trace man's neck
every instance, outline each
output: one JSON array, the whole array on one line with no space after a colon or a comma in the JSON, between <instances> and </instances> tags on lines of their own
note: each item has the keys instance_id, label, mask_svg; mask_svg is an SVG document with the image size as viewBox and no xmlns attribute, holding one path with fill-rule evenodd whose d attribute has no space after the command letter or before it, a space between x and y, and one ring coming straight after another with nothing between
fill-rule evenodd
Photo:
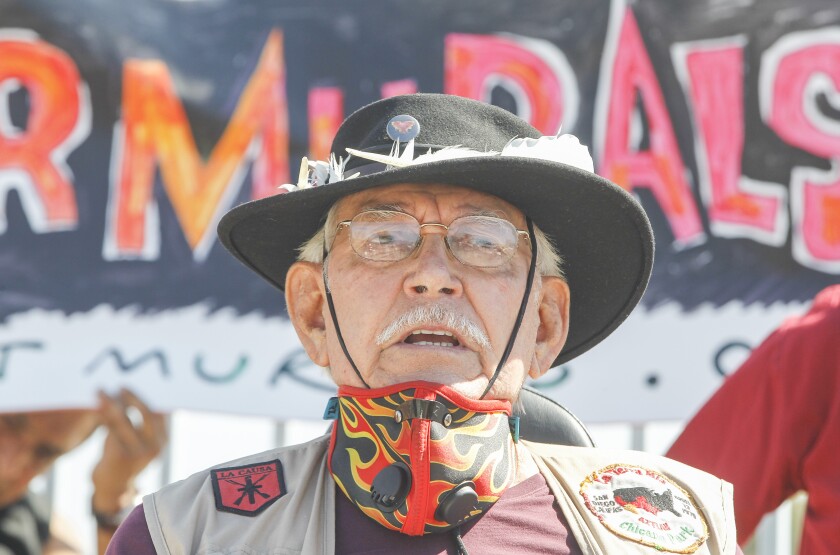
<instances>
[{"instance_id":1,"label":"man's neck","mask_svg":"<svg viewBox=\"0 0 840 555\"><path fill-rule=\"evenodd\" d=\"M516 485L540 472L534 460L532 456L527 448L522 445L522 443L516 443L515 447L517 459L517 475L513 484L511 486Z\"/></svg>"}]
</instances>

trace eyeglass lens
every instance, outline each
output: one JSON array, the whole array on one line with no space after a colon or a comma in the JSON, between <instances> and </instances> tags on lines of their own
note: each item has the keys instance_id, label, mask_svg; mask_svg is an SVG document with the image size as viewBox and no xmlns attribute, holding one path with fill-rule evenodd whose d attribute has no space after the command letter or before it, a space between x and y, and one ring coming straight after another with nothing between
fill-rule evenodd
<instances>
[{"instance_id":1,"label":"eyeglass lens","mask_svg":"<svg viewBox=\"0 0 840 555\"><path fill-rule=\"evenodd\" d=\"M421 242L421 226L415 218L408 214L392 211L368 211L359 213L350 222L350 240L353 250L361 257L375 261L399 261L411 255ZM456 219L449 225L446 235L446 244L453 256L464 264L479 267L499 267L511 258L515 252L518 242L518 231L511 223L503 219L489 216L465 216Z\"/></svg>"}]
</instances>

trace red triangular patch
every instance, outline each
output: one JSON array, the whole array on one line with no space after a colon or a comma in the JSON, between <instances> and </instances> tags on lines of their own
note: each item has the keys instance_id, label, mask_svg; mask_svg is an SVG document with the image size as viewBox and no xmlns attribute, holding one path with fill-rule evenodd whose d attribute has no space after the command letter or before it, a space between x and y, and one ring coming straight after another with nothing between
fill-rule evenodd
<instances>
[{"instance_id":1,"label":"red triangular patch","mask_svg":"<svg viewBox=\"0 0 840 555\"><path fill-rule=\"evenodd\" d=\"M247 516L254 516L260 513L278 499L287 493L283 479L282 466L279 460L272 461L237 467L224 468L211 470L211 474L216 506L217 510Z\"/></svg>"}]
</instances>

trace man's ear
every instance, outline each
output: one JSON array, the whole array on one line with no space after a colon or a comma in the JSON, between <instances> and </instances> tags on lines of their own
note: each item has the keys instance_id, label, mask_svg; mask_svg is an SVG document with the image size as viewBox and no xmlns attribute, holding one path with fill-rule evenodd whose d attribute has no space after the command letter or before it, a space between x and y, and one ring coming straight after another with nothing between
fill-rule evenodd
<instances>
[{"instance_id":1,"label":"man's ear","mask_svg":"<svg viewBox=\"0 0 840 555\"><path fill-rule=\"evenodd\" d=\"M323 367L329 366L325 325L323 314L326 300L323 285L321 264L297 261L291 266L286 276L285 289L286 305L290 319L305 350L312 361L317 365Z\"/></svg>"},{"instance_id":2,"label":"man's ear","mask_svg":"<svg viewBox=\"0 0 840 555\"><path fill-rule=\"evenodd\" d=\"M568 285L562 278L551 276L543 276L540 301L538 308L539 324L533 361L528 375L535 380L547 371L562 349L566 341L568 332L570 296Z\"/></svg>"}]
</instances>

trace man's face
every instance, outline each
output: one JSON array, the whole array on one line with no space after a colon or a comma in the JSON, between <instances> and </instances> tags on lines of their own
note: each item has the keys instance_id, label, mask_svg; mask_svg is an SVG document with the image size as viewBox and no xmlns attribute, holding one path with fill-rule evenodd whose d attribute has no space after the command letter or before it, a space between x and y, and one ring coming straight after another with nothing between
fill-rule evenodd
<instances>
[{"instance_id":1,"label":"man's face","mask_svg":"<svg viewBox=\"0 0 840 555\"><path fill-rule=\"evenodd\" d=\"M91 410L59 410L41 412L0 414L0 507L6 506L23 497L32 478L48 469L55 459L78 446L94 431L99 422L98 412Z\"/></svg>"},{"instance_id":2,"label":"man's face","mask_svg":"<svg viewBox=\"0 0 840 555\"><path fill-rule=\"evenodd\" d=\"M499 268L468 267L454 258L445 246L442 227L427 227L420 247L408 258L395 262L376 262L364 259L353 251L349 241L349 230L342 228L335 236L328 259L328 278L341 331L349 352L366 383L374 388L417 380L446 384L473 398L479 397L493 374L510 337L525 288L530 258L529 244L523 237L513 257ZM509 221L518 229L526 229L526 220L519 210L499 198L463 188L441 185L400 184L366 191L343 198L338 207L337 221L349 220L364 210L388 208L409 213L422 224L435 223L449 224L458 217L490 213ZM526 374L538 375L546 370L565 340L569 291L561 279L536 278L527 311L507 363L488 398L515 400ZM306 268L293 267L286 285L290 314L309 355L320 365L329 366L334 380L340 385L362 386L341 348L325 303L319 265ZM475 327L478 337L468 337L463 326L427 319L393 329L393 323L417 308L439 309ZM317 308L317 317L308 315ZM393 334L384 333L391 325ZM478 338L486 336L485 344Z\"/></svg>"}]
</instances>

